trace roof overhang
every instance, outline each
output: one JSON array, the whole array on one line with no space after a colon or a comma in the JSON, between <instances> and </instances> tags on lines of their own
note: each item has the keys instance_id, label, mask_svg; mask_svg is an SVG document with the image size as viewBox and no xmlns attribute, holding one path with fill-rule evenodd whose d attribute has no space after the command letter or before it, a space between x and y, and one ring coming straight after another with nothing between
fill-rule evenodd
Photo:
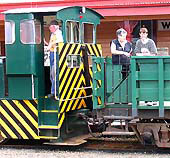
<instances>
[{"instance_id":1,"label":"roof overhang","mask_svg":"<svg viewBox=\"0 0 170 158\"><path fill-rule=\"evenodd\" d=\"M95 9L95 10L104 16L138 16L138 15L142 16L143 14L143 16L150 15L170 15L170 6L165 6L163 7L142 7L126 8L113 8Z\"/></svg>"}]
</instances>

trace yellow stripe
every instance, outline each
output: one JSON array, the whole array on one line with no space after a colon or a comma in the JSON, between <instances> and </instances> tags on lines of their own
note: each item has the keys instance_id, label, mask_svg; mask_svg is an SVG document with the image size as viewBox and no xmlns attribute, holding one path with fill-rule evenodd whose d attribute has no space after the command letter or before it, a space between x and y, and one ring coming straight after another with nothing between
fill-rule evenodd
<instances>
[{"instance_id":1,"label":"yellow stripe","mask_svg":"<svg viewBox=\"0 0 170 158\"><path fill-rule=\"evenodd\" d=\"M77 99L75 102L74 106L73 106L72 110L75 110L77 105L78 105L78 103L79 99ZM78 96L79 97L77 98L81 97L82 93L86 93L85 92L84 90L80 90L80 92ZM85 94L84 94L85 96L87 95ZM86 104L85 107L87 107Z\"/></svg>"},{"instance_id":2,"label":"yellow stripe","mask_svg":"<svg viewBox=\"0 0 170 158\"><path fill-rule=\"evenodd\" d=\"M67 64L66 61L63 65L62 69L59 70L61 70L59 74L59 79L60 81L63 74L65 69L67 69ZM70 69L69 68L69 70L70 70Z\"/></svg>"},{"instance_id":3,"label":"yellow stripe","mask_svg":"<svg viewBox=\"0 0 170 158\"><path fill-rule=\"evenodd\" d=\"M70 72L70 68L68 68L65 75L64 76L64 77L61 84L60 83L59 92L60 90L60 93L63 88L65 82L67 82L67 84L65 88L64 86L64 90L60 98L61 100L65 99L64 97L65 95L65 91L66 93L67 87L70 85L68 84L70 80L71 80L73 76L75 71L77 68L74 68L72 74L71 72L71 76L68 76L69 72ZM60 80L63 73L65 69L66 67L67 69L66 64L66 60L64 64L64 65L59 75L61 77L59 78ZM72 54L73 52L73 50L75 46L75 43L71 48L69 52L69 54ZM73 53L76 54L80 51L79 50L81 45L78 45L78 46L75 52ZM69 97L66 98L69 99ZM63 106L62 110L63 108L64 108ZM60 111L62 112L64 111Z\"/></svg>"},{"instance_id":4,"label":"yellow stripe","mask_svg":"<svg viewBox=\"0 0 170 158\"><path fill-rule=\"evenodd\" d=\"M63 88L65 82L67 82L67 79L68 79L68 75L70 71L70 69L67 69L67 70L61 83L60 84L59 90L61 92L61 91ZM60 96L60 100L62 100L64 96L63 96L63 93L62 93L62 96ZM65 88L65 87L64 87ZM61 95L61 94L60 95Z\"/></svg>"},{"instance_id":5,"label":"yellow stripe","mask_svg":"<svg viewBox=\"0 0 170 158\"><path fill-rule=\"evenodd\" d=\"M51 125L47 126L43 125L38 127L40 129L59 129L58 126L49 126Z\"/></svg>"},{"instance_id":6,"label":"yellow stripe","mask_svg":"<svg viewBox=\"0 0 170 158\"><path fill-rule=\"evenodd\" d=\"M61 128L61 126L63 123L65 117L65 113L61 113L63 114L59 114L58 117L58 119L60 115L62 115L61 119L60 119L58 124L58 128Z\"/></svg>"},{"instance_id":7,"label":"yellow stripe","mask_svg":"<svg viewBox=\"0 0 170 158\"><path fill-rule=\"evenodd\" d=\"M27 106L28 104L28 107L32 110L34 114L38 117L38 110L34 107L35 106L31 104L29 100L22 100L24 101Z\"/></svg>"},{"instance_id":8,"label":"yellow stripe","mask_svg":"<svg viewBox=\"0 0 170 158\"><path fill-rule=\"evenodd\" d=\"M38 100L34 100L35 103L38 104Z\"/></svg>"},{"instance_id":9,"label":"yellow stripe","mask_svg":"<svg viewBox=\"0 0 170 158\"><path fill-rule=\"evenodd\" d=\"M82 66L81 66L78 71L76 75L73 83L72 86L75 86L76 82L77 82L78 78L80 75L81 74L82 76L81 72L82 68ZM67 108L67 111L69 111L72 104L74 100L71 100ZM75 90L73 94L72 98L75 98L78 91L79 90ZM76 87L76 88L80 88L81 81L80 83L79 81ZM81 76L80 79L82 78Z\"/></svg>"},{"instance_id":10,"label":"yellow stripe","mask_svg":"<svg viewBox=\"0 0 170 158\"><path fill-rule=\"evenodd\" d=\"M90 45L88 44L87 46L90 52L90 55L94 55L93 51Z\"/></svg>"},{"instance_id":11,"label":"yellow stripe","mask_svg":"<svg viewBox=\"0 0 170 158\"><path fill-rule=\"evenodd\" d=\"M99 48L100 54L98 55L102 56L102 48L101 44L97 44L98 50Z\"/></svg>"},{"instance_id":12,"label":"yellow stripe","mask_svg":"<svg viewBox=\"0 0 170 158\"><path fill-rule=\"evenodd\" d=\"M26 117L27 118L28 118L33 125L37 128L38 128L38 122L35 120L34 119L22 105L21 105L19 101L15 100L13 100L13 101L18 108L23 112Z\"/></svg>"},{"instance_id":13,"label":"yellow stripe","mask_svg":"<svg viewBox=\"0 0 170 158\"><path fill-rule=\"evenodd\" d=\"M58 137L54 137L44 136L38 136L42 139L58 139Z\"/></svg>"},{"instance_id":14,"label":"yellow stripe","mask_svg":"<svg viewBox=\"0 0 170 158\"><path fill-rule=\"evenodd\" d=\"M18 138L15 134L14 132L13 134L13 132L1 118L0 121L1 126L3 126L3 127L6 131L13 139L17 139Z\"/></svg>"},{"instance_id":15,"label":"yellow stripe","mask_svg":"<svg viewBox=\"0 0 170 158\"><path fill-rule=\"evenodd\" d=\"M61 83L60 84L60 85L59 89L60 93L63 88L64 84L66 81L68 77L69 71L70 73L70 69L69 67L64 75L64 77ZM64 72L60 73L60 74L62 77L62 73Z\"/></svg>"},{"instance_id":16,"label":"yellow stripe","mask_svg":"<svg viewBox=\"0 0 170 158\"><path fill-rule=\"evenodd\" d=\"M72 79L76 70L76 68L74 68L71 74L68 79L66 86L64 89L63 93L62 94L62 98L61 96L62 99L61 100L64 98L64 99L69 99L71 94L71 92L72 92L74 87L73 86L74 83L75 86L76 80L74 79L73 83L72 83L71 82ZM61 113L64 112L64 111L66 104L68 101L64 101L64 105L62 106ZM72 85L72 86L69 90L69 91L66 96L66 98L65 98L64 97L67 91L70 84L72 84Z\"/></svg>"},{"instance_id":17,"label":"yellow stripe","mask_svg":"<svg viewBox=\"0 0 170 158\"><path fill-rule=\"evenodd\" d=\"M101 99L98 97L97 96L99 105L101 105Z\"/></svg>"},{"instance_id":18,"label":"yellow stripe","mask_svg":"<svg viewBox=\"0 0 170 158\"><path fill-rule=\"evenodd\" d=\"M63 60L65 56L70 45L71 44L67 44L63 52L62 51L62 55L60 59L59 60L59 67L60 67Z\"/></svg>"},{"instance_id":19,"label":"yellow stripe","mask_svg":"<svg viewBox=\"0 0 170 158\"><path fill-rule=\"evenodd\" d=\"M96 54L96 56L99 56L99 54L94 44L92 46Z\"/></svg>"},{"instance_id":20,"label":"yellow stripe","mask_svg":"<svg viewBox=\"0 0 170 158\"><path fill-rule=\"evenodd\" d=\"M78 102L79 100L78 98L75 102L74 107L73 105L72 110L75 110ZM84 77L81 77L79 82L77 86L78 87L80 87L81 82L82 84L83 78ZM83 91L85 90L80 90L78 97L80 97L82 93L82 91ZM75 97L78 92L78 91L79 90L75 91L73 96Z\"/></svg>"},{"instance_id":21,"label":"yellow stripe","mask_svg":"<svg viewBox=\"0 0 170 158\"><path fill-rule=\"evenodd\" d=\"M37 136L36 134L25 121L17 112L8 102L9 101L4 100L6 101L2 101L7 107L14 115L22 124L35 139Z\"/></svg>"},{"instance_id":22,"label":"yellow stripe","mask_svg":"<svg viewBox=\"0 0 170 158\"><path fill-rule=\"evenodd\" d=\"M17 131L24 139L28 139L27 135L22 131L22 130L16 123L6 112L1 106L0 109L1 112L5 117L13 126ZM6 105L5 101L1 101L5 104ZM12 113L13 113L13 112L12 111Z\"/></svg>"},{"instance_id":23,"label":"yellow stripe","mask_svg":"<svg viewBox=\"0 0 170 158\"><path fill-rule=\"evenodd\" d=\"M83 98L80 103L80 104L77 109L81 109L83 105L84 109L86 106L86 104Z\"/></svg>"},{"instance_id":24,"label":"yellow stripe","mask_svg":"<svg viewBox=\"0 0 170 158\"><path fill-rule=\"evenodd\" d=\"M58 110L41 110L41 112L44 112L49 113L47 112L52 113L58 113Z\"/></svg>"},{"instance_id":25,"label":"yellow stripe","mask_svg":"<svg viewBox=\"0 0 170 158\"><path fill-rule=\"evenodd\" d=\"M1 135L3 138L7 138L7 137L1 130Z\"/></svg>"}]
</instances>

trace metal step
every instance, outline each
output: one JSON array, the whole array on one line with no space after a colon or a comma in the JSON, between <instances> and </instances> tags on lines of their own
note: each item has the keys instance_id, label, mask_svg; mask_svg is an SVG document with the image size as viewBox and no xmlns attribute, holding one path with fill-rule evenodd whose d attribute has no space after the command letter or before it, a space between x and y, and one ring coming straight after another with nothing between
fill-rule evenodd
<instances>
[{"instance_id":1,"label":"metal step","mask_svg":"<svg viewBox=\"0 0 170 158\"><path fill-rule=\"evenodd\" d=\"M135 118L131 116L117 116L111 115L113 116L104 116L104 119L107 120L133 120Z\"/></svg>"},{"instance_id":2,"label":"metal step","mask_svg":"<svg viewBox=\"0 0 170 158\"><path fill-rule=\"evenodd\" d=\"M83 144L87 142L86 138L87 139L92 136L89 134L84 134L86 135L76 136L78 137L69 138L65 140L62 142L46 142L43 144L48 145L56 145L71 146L75 146Z\"/></svg>"},{"instance_id":3,"label":"metal step","mask_svg":"<svg viewBox=\"0 0 170 158\"><path fill-rule=\"evenodd\" d=\"M48 125L41 125L37 127L39 128L37 129L59 129L59 127L58 126Z\"/></svg>"},{"instance_id":4,"label":"metal step","mask_svg":"<svg viewBox=\"0 0 170 158\"><path fill-rule=\"evenodd\" d=\"M101 133L104 135L117 136L121 136L119 135L124 136L122 135L126 136L130 136L135 135L135 132L124 132L112 131L108 132L110 131L106 131Z\"/></svg>"}]
</instances>

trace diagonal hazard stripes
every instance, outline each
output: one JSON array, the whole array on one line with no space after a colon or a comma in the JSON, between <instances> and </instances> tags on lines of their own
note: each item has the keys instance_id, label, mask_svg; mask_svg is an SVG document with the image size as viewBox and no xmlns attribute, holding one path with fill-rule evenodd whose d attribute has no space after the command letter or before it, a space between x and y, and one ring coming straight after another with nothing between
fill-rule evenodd
<instances>
[{"instance_id":1,"label":"diagonal hazard stripes","mask_svg":"<svg viewBox=\"0 0 170 158\"><path fill-rule=\"evenodd\" d=\"M86 87L86 83L84 73L84 66L82 62L79 67L75 67L71 68L68 67L67 58L68 55L78 55L82 56L82 44L76 44L60 43L59 46L59 98L60 98L59 102L59 106L60 108L58 118L59 116L59 122L58 126L62 124L62 119L63 121L65 116L64 113L69 111L71 110L75 110L88 107L87 106L87 98L86 100L87 93L85 89L82 87ZM101 56L101 45L93 44L89 44L85 45L88 52L88 54L96 56ZM91 69L89 70L90 74L90 82L92 86L92 71Z\"/></svg>"},{"instance_id":2,"label":"diagonal hazard stripes","mask_svg":"<svg viewBox=\"0 0 170 158\"><path fill-rule=\"evenodd\" d=\"M81 49L81 44L63 44L60 48L59 54L60 58L59 63L59 68L60 72L59 75L59 79L60 87L59 85L60 99L60 113L61 113L72 110L72 108L76 102L74 101L76 97L78 97L77 93L81 93L82 96L86 96L86 94L85 90L76 90L81 88L80 86L84 87L85 85L85 83L83 73L83 64L80 65L80 67L70 68L67 65L67 59L66 61L67 55L81 55L82 50ZM82 84L83 82L83 86ZM84 106L85 108L85 105Z\"/></svg>"},{"instance_id":3,"label":"diagonal hazard stripes","mask_svg":"<svg viewBox=\"0 0 170 158\"><path fill-rule=\"evenodd\" d=\"M0 104L1 118L0 120L1 128L2 135L6 138L21 139L39 139L38 134L38 117L37 104L34 100L28 101L30 100L0 100Z\"/></svg>"}]
</instances>

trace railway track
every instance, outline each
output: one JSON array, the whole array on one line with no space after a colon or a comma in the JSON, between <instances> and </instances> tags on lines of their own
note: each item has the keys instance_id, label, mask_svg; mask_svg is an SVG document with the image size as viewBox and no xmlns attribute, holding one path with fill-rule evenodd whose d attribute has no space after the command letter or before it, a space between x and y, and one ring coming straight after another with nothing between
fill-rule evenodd
<instances>
[{"instance_id":1,"label":"railway track","mask_svg":"<svg viewBox=\"0 0 170 158\"><path fill-rule=\"evenodd\" d=\"M0 147L1 148L7 148L32 149L36 149L53 150L57 149L62 150L101 150L120 151L140 151L150 151L157 150L157 148L150 146L144 147L146 146L141 145L140 142L136 141L138 140L134 138L123 139L123 138L92 138L88 140L87 143L77 146L64 146L44 144L42 142L36 141L10 141L5 144L1 144Z\"/></svg>"}]
</instances>

